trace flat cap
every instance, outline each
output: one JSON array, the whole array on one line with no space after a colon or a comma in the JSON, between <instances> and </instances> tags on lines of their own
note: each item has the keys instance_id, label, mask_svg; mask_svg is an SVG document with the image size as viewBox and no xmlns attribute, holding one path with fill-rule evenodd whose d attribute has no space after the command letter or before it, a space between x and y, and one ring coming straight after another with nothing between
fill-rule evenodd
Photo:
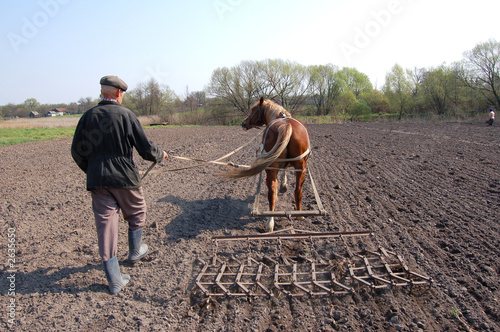
<instances>
[{"instance_id":1,"label":"flat cap","mask_svg":"<svg viewBox=\"0 0 500 332\"><path fill-rule=\"evenodd\" d=\"M127 84L121 79L118 77L113 75L109 75L101 78L100 83L102 85L106 85L115 87L123 91L126 91L128 88Z\"/></svg>"}]
</instances>

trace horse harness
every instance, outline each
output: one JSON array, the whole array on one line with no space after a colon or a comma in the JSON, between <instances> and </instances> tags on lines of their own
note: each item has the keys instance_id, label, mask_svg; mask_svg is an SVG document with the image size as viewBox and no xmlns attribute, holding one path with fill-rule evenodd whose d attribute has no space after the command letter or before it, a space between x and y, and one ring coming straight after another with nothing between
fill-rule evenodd
<instances>
[{"instance_id":1,"label":"horse harness","mask_svg":"<svg viewBox=\"0 0 500 332\"><path fill-rule=\"evenodd\" d=\"M267 125L263 134L263 140L259 147L257 151L257 154L263 154L268 152L264 150L264 143L266 140L269 129L276 123L284 119L294 120L295 121L305 128L305 126L299 121L291 117L289 117L283 112L281 113L280 113L278 117L272 121ZM278 162L287 162L298 161L306 157L311 153L310 146L309 146L304 153L296 157L290 158L279 158L274 161Z\"/></svg>"},{"instance_id":2,"label":"horse harness","mask_svg":"<svg viewBox=\"0 0 500 332\"><path fill-rule=\"evenodd\" d=\"M250 113L247 117L249 125L249 127L255 127L259 128L261 126L251 125L252 122L255 123L257 123L261 121L262 120L262 116L264 112L260 104L259 105L258 112L256 112L251 116L250 116L251 114ZM256 121L252 121L256 114L257 115L258 113L258 117Z\"/></svg>"}]
</instances>

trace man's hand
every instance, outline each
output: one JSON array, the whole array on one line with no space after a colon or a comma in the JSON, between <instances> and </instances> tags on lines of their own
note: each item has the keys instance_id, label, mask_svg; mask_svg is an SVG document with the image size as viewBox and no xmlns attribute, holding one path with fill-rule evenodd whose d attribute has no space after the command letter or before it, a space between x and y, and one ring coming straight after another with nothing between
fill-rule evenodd
<instances>
[{"instance_id":1,"label":"man's hand","mask_svg":"<svg viewBox=\"0 0 500 332\"><path fill-rule=\"evenodd\" d=\"M167 159L169 157L166 151L162 151L164 152L163 159Z\"/></svg>"}]
</instances>

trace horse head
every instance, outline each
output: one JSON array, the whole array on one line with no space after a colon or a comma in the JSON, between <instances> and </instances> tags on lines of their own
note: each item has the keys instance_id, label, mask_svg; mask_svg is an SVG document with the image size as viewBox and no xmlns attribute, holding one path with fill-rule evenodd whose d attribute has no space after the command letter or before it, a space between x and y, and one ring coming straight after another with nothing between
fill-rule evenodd
<instances>
[{"instance_id":1,"label":"horse head","mask_svg":"<svg viewBox=\"0 0 500 332\"><path fill-rule=\"evenodd\" d=\"M260 126L264 125L265 117L263 116L264 110L263 105L264 101L264 97L261 97L259 101L253 106L250 113L247 117L242 123L241 125L244 130L247 130L255 126Z\"/></svg>"}]
</instances>

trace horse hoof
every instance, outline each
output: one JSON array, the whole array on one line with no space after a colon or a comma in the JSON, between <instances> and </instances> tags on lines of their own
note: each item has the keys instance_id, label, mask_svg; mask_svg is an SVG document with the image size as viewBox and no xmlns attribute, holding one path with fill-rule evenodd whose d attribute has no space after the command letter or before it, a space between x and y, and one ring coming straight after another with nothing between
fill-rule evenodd
<instances>
[{"instance_id":1,"label":"horse hoof","mask_svg":"<svg viewBox=\"0 0 500 332\"><path fill-rule=\"evenodd\" d=\"M267 221L266 226L266 231L267 233L272 232L273 232L274 228L274 218L271 218Z\"/></svg>"},{"instance_id":2,"label":"horse hoof","mask_svg":"<svg viewBox=\"0 0 500 332\"><path fill-rule=\"evenodd\" d=\"M283 186L284 187L280 187L279 192L281 194L288 192L287 191L287 187Z\"/></svg>"}]
</instances>

